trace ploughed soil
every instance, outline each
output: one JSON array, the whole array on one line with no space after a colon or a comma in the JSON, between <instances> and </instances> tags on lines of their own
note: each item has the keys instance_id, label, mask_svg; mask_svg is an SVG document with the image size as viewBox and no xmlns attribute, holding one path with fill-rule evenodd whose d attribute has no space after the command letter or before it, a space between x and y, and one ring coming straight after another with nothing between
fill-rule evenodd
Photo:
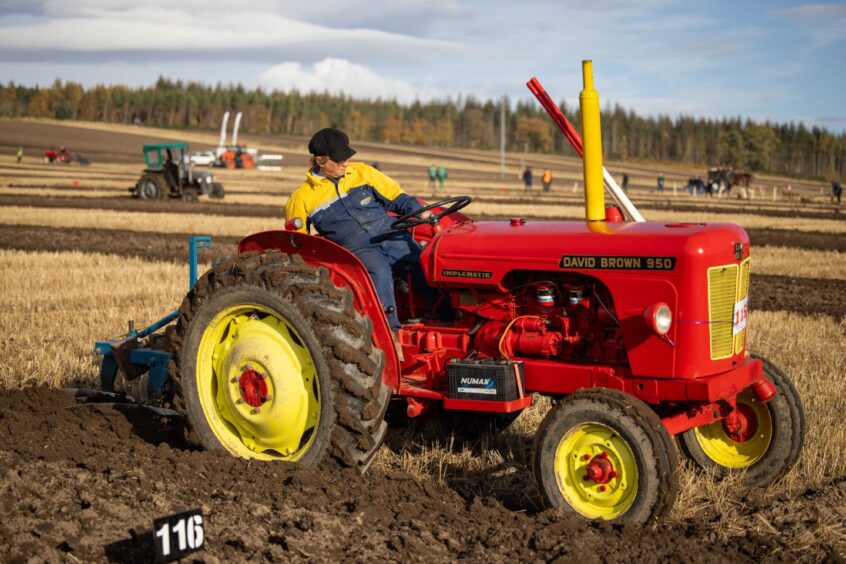
<instances>
[{"instance_id":1,"label":"ploughed soil","mask_svg":"<svg viewBox=\"0 0 846 564\"><path fill-rule=\"evenodd\" d=\"M283 463L250 462L221 453L193 450L184 441L180 419L159 416L147 410L77 403L72 396L56 390L35 388L0 392L0 496L4 516L0 523L0 561L150 561L153 518L200 507L205 515L206 551L196 555L214 561L457 560L485 561L578 560L583 562L632 561L757 561L778 555L785 537L749 537L720 542L700 524L664 525L644 531L587 523L560 510L519 512L506 509L497 499L464 497L446 487L399 472L373 470L361 477L349 470L307 469ZM846 498L846 483L827 491L825 499ZM752 500L746 500L750 511L761 511ZM820 503L811 492L807 503Z\"/></svg>"},{"instance_id":2,"label":"ploughed soil","mask_svg":"<svg viewBox=\"0 0 846 564\"><path fill-rule=\"evenodd\" d=\"M133 135L117 132L108 132L72 126L71 121L64 124L45 122L10 120L0 120L0 151L6 154L15 154L19 146L24 148L24 158L28 161L41 160L45 151L58 149L63 146L73 154L79 153L92 162L143 162L142 145L163 141L158 137L143 135Z\"/></svg>"}]
</instances>

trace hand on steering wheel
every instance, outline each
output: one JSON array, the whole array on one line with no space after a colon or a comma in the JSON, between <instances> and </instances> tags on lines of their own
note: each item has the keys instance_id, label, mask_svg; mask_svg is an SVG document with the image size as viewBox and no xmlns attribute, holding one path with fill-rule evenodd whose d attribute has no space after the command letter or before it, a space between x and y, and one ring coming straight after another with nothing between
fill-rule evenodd
<instances>
[{"instance_id":1,"label":"hand on steering wheel","mask_svg":"<svg viewBox=\"0 0 846 564\"><path fill-rule=\"evenodd\" d=\"M441 219L465 207L471 203L473 197L467 196L457 196L435 202L414 211L398 217L391 225L391 230L403 230L421 225L437 225ZM433 209L447 205L452 204L444 210L436 214L431 214L427 217L423 219L422 214Z\"/></svg>"}]
</instances>

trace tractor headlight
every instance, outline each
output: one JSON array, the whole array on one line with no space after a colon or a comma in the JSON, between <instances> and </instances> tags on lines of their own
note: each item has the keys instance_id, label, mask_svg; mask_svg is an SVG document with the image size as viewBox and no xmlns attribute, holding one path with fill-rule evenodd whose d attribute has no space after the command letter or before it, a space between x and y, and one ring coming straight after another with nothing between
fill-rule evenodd
<instances>
[{"instance_id":1,"label":"tractor headlight","mask_svg":"<svg viewBox=\"0 0 846 564\"><path fill-rule=\"evenodd\" d=\"M659 336L664 336L669 332L672 322L672 314L668 305L664 303L659 302L648 307L644 312L644 316L651 329Z\"/></svg>"}]
</instances>

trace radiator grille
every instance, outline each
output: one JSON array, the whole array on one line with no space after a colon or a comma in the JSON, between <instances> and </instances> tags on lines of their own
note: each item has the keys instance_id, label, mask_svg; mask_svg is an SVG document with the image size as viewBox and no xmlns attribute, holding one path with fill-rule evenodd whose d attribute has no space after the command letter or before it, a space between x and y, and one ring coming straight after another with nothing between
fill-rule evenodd
<instances>
[{"instance_id":1,"label":"radiator grille","mask_svg":"<svg viewBox=\"0 0 846 564\"><path fill-rule=\"evenodd\" d=\"M737 300L739 301L748 296L750 275L750 259L748 258L740 264L740 274ZM734 336L734 353L737 354L743 350L745 345L746 329Z\"/></svg>"},{"instance_id":2,"label":"radiator grille","mask_svg":"<svg viewBox=\"0 0 846 564\"><path fill-rule=\"evenodd\" d=\"M738 265L734 264L708 268L708 292L711 360L727 358L733 355L734 341L732 333L732 322L738 287Z\"/></svg>"}]
</instances>

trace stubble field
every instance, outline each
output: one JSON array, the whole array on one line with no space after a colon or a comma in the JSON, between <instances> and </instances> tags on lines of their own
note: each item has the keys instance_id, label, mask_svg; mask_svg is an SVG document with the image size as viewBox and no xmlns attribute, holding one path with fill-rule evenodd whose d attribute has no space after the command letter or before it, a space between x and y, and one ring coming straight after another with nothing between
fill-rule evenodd
<instances>
[{"instance_id":1,"label":"stubble field","mask_svg":"<svg viewBox=\"0 0 846 564\"><path fill-rule=\"evenodd\" d=\"M679 188L697 171L661 169L672 188L659 195L650 190L659 169L647 165L606 163L615 176L627 171L632 180L631 196L648 220L732 221L748 229L753 247L750 348L779 364L794 380L805 402L809 427L804 454L789 475L765 490L749 490L732 479L719 482L687 466L682 469L682 493L668 521L643 531L588 524L557 510L543 510L528 469L534 432L549 404L541 400L504 433L470 432L446 420L423 420L393 427L371 470L361 479L345 471L307 471L284 464L257 464L197 450L183 441L179 419L162 419L147 412L77 404L58 387L94 387L99 367L92 342L124 334L128 319L143 327L176 308L187 290L187 236L213 235L213 248L200 253L203 264L232 253L239 238L252 232L280 227L284 200L304 176L305 139L255 138L258 148L286 154L282 172L212 170L226 186L226 199L195 204L132 201L127 192L141 172L140 146L147 141L185 137L197 147L214 144L214 135L83 124L0 120L0 381L0 560L96 561L148 559L147 536L154 517L201 505L207 517L206 561L275 560L593 560L814 560L843 558L846 548L846 424L840 414L846 394L846 265L846 223L814 184L764 177L752 200L692 198ZM476 199L467 211L473 218L580 218L580 163L571 157L509 155L503 178L496 154L360 144L360 160L377 163L409 192L429 200L468 193ZM524 161L539 169L549 165L557 177L552 192L525 194L517 176ZM60 143L92 160L89 167L42 164L39 152ZM451 174L444 192L432 193L424 169L433 161L447 166ZM795 195L789 202L771 192L790 183ZM23 143L27 157L19 166L10 155Z\"/></svg>"}]
</instances>

